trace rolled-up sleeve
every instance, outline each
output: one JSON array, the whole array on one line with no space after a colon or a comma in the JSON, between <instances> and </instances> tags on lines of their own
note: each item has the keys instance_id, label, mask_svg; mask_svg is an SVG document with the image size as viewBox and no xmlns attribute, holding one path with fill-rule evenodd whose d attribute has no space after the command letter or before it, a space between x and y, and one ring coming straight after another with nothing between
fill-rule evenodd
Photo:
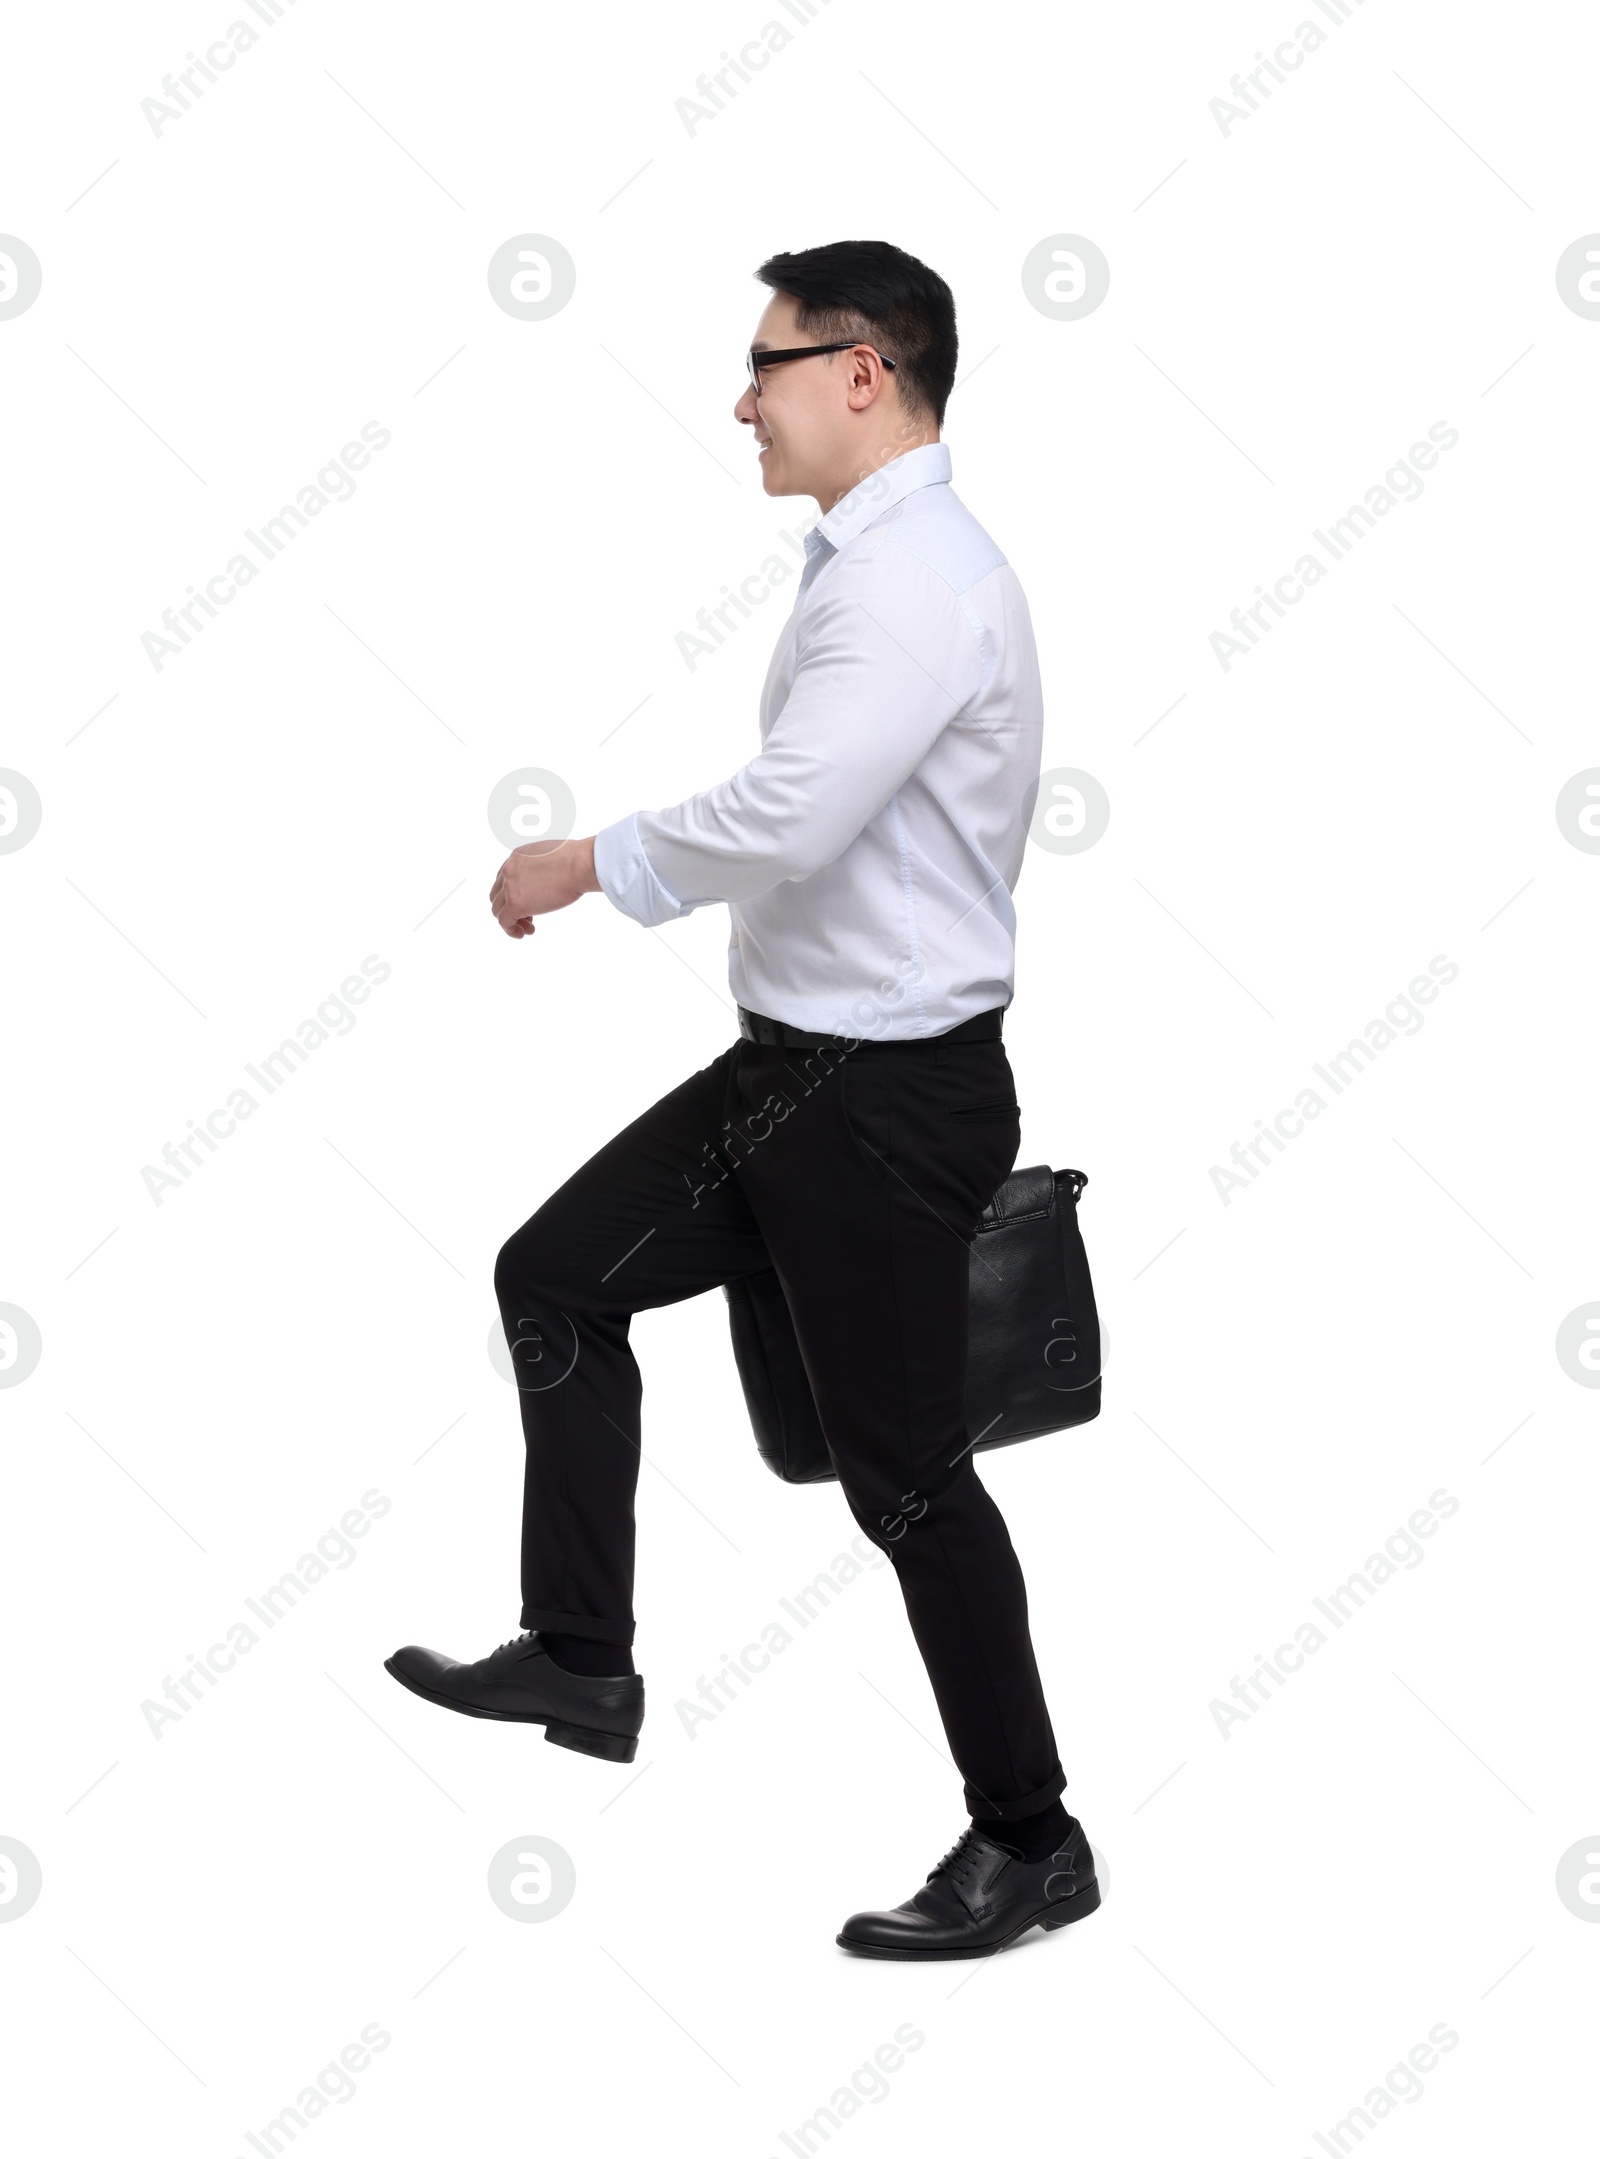
<instances>
[{"instance_id":1,"label":"rolled-up sleeve","mask_svg":"<svg viewBox=\"0 0 1600 2159\"><path fill-rule=\"evenodd\" d=\"M793 685L757 756L723 783L665 810L636 812L596 834L595 872L609 899L632 918L650 927L716 901L747 901L786 880L801 880L835 859L885 806L983 684L984 663L979 634L959 595L932 568L904 550L865 543L842 554L823 573L798 635Z\"/></svg>"},{"instance_id":2,"label":"rolled-up sleeve","mask_svg":"<svg viewBox=\"0 0 1600 2159\"><path fill-rule=\"evenodd\" d=\"M657 876L644 849L639 830L639 813L632 814L598 830L594 840L594 869L602 890L617 908L646 927L655 927L690 910L670 894Z\"/></svg>"}]
</instances>

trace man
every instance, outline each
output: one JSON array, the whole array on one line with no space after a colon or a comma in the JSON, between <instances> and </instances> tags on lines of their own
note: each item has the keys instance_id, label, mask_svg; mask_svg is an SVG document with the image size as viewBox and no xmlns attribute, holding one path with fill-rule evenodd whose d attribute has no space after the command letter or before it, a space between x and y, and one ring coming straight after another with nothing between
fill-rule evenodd
<instances>
[{"instance_id":1,"label":"man","mask_svg":"<svg viewBox=\"0 0 1600 2159\"><path fill-rule=\"evenodd\" d=\"M518 1382L526 1449L520 1636L473 1664L409 1646L387 1661L393 1676L428 1700L468 1714L545 1724L547 1740L622 1763L634 1759L644 1697L630 1654L640 1379L628 1342L630 1316L772 1267L782 1286L843 1493L857 1522L893 1563L963 1785L970 1825L908 1902L846 1920L838 1942L866 1954L902 1958L979 1956L1092 1911L1100 1900L1087 1840L1058 1797L1065 1786L1028 1631L1025 1585L1004 1523L975 1469L964 1418L969 1238L1016 1156L1021 1128L1000 1018L1013 993L1014 888L1041 762L1041 695L1030 618L1016 574L954 493L940 428L958 357L953 298L943 280L887 243L848 242L770 258L757 274L769 288L734 417L752 430L767 495L813 495L822 514L762 694L760 753L727 781L670 809L629 815L586 838L516 849L489 895L508 935L594 891L646 927L725 901L740 1039L627 1127L557 1190L500 1251L494 1280Z\"/></svg>"}]
</instances>

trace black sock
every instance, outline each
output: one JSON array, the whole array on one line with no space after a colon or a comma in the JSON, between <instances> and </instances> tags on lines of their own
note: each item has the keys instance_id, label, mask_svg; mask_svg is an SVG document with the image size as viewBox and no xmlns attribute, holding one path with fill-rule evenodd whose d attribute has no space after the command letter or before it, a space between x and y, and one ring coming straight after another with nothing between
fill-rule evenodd
<instances>
[{"instance_id":1,"label":"black sock","mask_svg":"<svg viewBox=\"0 0 1600 2159\"><path fill-rule=\"evenodd\" d=\"M1036 1864L1049 1857L1064 1844L1072 1820L1058 1797L1044 1810L1017 1821L1002 1821L973 1818L973 1826L992 1841L1002 1845L1029 1863Z\"/></svg>"},{"instance_id":2,"label":"black sock","mask_svg":"<svg viewBox=\"0 0 1600 2159\"><path fill-rule=\"evenodd\" d=\"M628 1676L634 1674L635 1668L630 1649L626 1646L585 1637L540 1632L540 1641L557 1665L569 1672L584 1676Z\"/></svg>"}]
</instances>

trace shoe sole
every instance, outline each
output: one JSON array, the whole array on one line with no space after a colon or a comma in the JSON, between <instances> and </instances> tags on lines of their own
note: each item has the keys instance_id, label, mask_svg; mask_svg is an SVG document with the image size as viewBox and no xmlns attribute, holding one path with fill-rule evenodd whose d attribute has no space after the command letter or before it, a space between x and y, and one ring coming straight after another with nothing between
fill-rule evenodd
<instances>
[{"instance_id":1,"label":"shoe sole","mask_svg":"<svg viewBox=\"0 0 1600 2159\"><path fill-rule=\"evenodd\" d=\"M403 1686L420 1698L461 1714L491 1720L544 1725L546 1741L590 1756L627 1764L637 1758L638 1736L617 1735L573 1724L556 1717L500 1710L473 1705L424 1686L395 1667L392 1659L385 1659L383 1668Z\"/></svg>"},{"instance_id":2,"label":"shoe sole","mask_svg":"<svg viewBox=\"0 0 1600 2159\"><path fill-rule=\"evenodd\" d=\"M858 1955L901 1961L939 1961L976 1958L992 1955L1010 1946L1036 1925L1045 1931L1053 1931L1081 1919L1099 1908L1101 1899L1098 1882L1091 1882L1060 1906L1032 1916L1005 1937L981 1946L936 1948L896 1947L858 1942L841 1933L836 1939L837 1944Z\"/></svg>"}]
</instances>

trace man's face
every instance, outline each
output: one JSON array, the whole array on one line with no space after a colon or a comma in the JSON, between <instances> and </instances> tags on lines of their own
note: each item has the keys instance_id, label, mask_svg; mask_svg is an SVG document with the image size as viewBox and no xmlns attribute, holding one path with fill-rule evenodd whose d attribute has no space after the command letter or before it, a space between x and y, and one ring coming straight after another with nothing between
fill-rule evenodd
<instances>
[{"instance_id":1,"label":"man's face","mask_svg":"<svg viewBox=\"0 0 1600 2159\"><path fill-rule=\"evenodd\" d=\"M734 409L737 421L751 426L758 451L764 490L770 497L817 493L850 453L852 413L848 404L845 371L851 366L851 354L842 352L778 365L763 375L760 396L748 384ZM774 293L764 310L751 339L752 348L789 349L831 341L796 329L796 303L789 295Z\"/></svg>"}]
</instances>

